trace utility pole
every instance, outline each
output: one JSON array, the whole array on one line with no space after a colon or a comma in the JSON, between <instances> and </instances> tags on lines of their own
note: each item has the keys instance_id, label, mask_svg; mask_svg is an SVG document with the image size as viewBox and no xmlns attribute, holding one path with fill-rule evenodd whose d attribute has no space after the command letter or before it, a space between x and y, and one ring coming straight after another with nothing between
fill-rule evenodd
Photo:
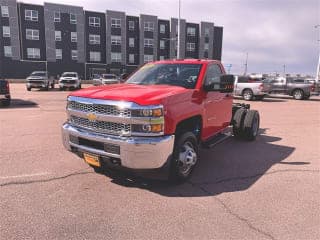
<instances>
[{"instance_id":1,"label":"utility pole","mask_svg":"<svg viewBox=\"0 0 320 240\"><path fill-rule=\"evenodd\" d=\"M246 57L245 66L244 75L247 75L248 61L248 52L246 53Z\"/></svg>"},{"instance_id":2,"label":"utility pole","mask_svg":"<svg viewBox=\"0 0 320 240\"><path fill-rule=\"evenodd\" d=\"M284 63L283 68L283 76L286 77L286 65Z\"/></svg>"},{"instance_id":3,"label":"utility pole","mask_svg":"<svg viewBox=\"0 0 320 240\"><path fill-rule=\"evenodd\" d=\"M181 0L179 0L178 13L178 33L177 42L178 40L177 45L177 59L180 59L180 26L181 10Z\"/></svg>"}]
</instances>

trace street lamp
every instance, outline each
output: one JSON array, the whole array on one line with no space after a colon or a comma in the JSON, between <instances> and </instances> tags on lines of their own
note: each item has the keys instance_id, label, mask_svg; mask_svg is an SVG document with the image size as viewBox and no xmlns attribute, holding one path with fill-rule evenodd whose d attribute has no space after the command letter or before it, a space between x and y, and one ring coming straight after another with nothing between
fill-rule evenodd
<instances>
[{"instance_id":1,"label":"street lamp","mask_svg":"<svg viewBox=\"0 0 320 240\"><path fill-rule=\"evenodd\" d=\"M179 11L178 16L178 35L177 40L178 38L177 51L177 59L180 59L180 21L181 15L180 17L181 9L181 0L179 0L178 13Z\"/></svg>"}]
</instances>

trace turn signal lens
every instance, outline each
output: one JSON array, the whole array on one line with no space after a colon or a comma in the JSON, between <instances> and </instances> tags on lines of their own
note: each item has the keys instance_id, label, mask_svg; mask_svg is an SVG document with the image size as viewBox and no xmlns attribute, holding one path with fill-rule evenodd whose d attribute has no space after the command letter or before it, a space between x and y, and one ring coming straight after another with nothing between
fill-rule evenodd
<instances>
[{"instance_id":1,"label":"turn signal lens","mask_svg":"<svg viewBox=\"0 0 320 240\"><path fill-rule=\"evenodd\" d=\"M154 109L153 112L153 117L159 117L163 116L162 109L160 108L158 109Z\"/></svg>"},{"instance_id":2,"label":"turn signal lens","mask_svg":"<svg viewBox=\"0 0 320 240\"><path fill-rule=\"evenodd\" d=\"M163 128L163 125L161 124L155 124L151 125L151 132L155 133L162 132Z\"/></svg>"}]
</instances>

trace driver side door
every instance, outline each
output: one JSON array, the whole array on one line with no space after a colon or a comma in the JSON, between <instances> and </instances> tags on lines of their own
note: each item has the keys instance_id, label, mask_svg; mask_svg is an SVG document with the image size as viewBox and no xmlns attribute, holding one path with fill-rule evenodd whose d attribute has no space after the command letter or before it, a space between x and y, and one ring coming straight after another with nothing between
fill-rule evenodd
<instances>
[{"instance_id":1,"label":"driver side door","mask_svg":"<svg viewBox=\"0 0 320 240\"><path fill-rule=\"evenodd\" d=\"M233 98L231 93L222 93L218 91L211 91L209 92L205 92L203 104L204 106L204 125L203 138L207 139L219 132L229 125L232 114L232 104ZM212 64L208 66L205 79L205 84L214 83L220 83L220 78L223 73L222 69L221 69L220 65L216 64Z\"/></svg>"}]
</instances>

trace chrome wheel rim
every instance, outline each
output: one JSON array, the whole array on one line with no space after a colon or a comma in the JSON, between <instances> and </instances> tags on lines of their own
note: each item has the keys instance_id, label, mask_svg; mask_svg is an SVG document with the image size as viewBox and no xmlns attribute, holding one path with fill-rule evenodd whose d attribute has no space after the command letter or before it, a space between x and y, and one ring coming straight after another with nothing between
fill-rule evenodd
<instances>
[{"instance_id":1,"label":"chrome wheel rim","mask_svg":"<svg viewBox=\"0 0 320 240\"><path fill-rule=\"evenodd\" d=\"M252 96L251 92L247 91L246 91L243 96L245 100L250 100Z\"/></svg>"},{"instance_id":2,"label":"chrome wheel rim","mask_svg":"<svg viewBox=\"0 0 320 240\"><path fill-rule=\"evenodd\" d=\"M300 91L295 91L295 98L299 99L302 98L302 92Z\"/></svg>"},{"instance_id":3,"label":"chrome wheel rim","mask_svg":"<svg viewBox=\"0 0 320 240\"><path fill-rule=\"evenodd\" d=\"M187 176L191 171L193 166L196 164L197 160L197 155L196 151L195 151L192 143L188 141L184 143L184 145L180 148L180 152L178 158L178 167L179 171L182 175Z\"/></svg>"}]
</instances>

